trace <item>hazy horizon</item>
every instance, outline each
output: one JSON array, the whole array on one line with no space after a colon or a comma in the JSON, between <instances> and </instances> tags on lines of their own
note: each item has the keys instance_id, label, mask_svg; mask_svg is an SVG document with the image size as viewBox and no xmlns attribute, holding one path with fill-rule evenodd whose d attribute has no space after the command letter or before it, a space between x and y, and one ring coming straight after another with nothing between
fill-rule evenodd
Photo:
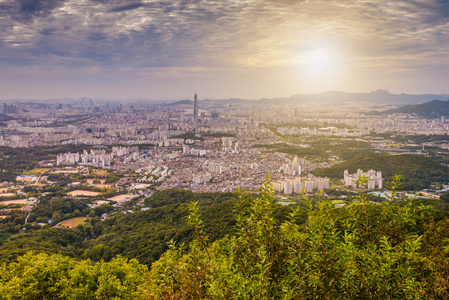
<instances>
[{"instance_id":1,"label":"hazy horizon","mask_svg":"<svg viewBox=\"0 0 449 300\"><path fill-rule=\"evenodd\" d=\"M427 93L419 94L397 93L393 93L385 89L378 89L373 91L363 92L352 92L332 90L315 93L310 93L296 94L283 97L272 97L250 98L237 97L223 98L214 97L206 98L200 98L201 94L198 94L198 100L202 101L208 100L212 101L229 100L237 99L235 100L256 101L266 99L270 100L273 99L285 99L304 96L315 96L324 95L330 93L339 93L351 95L368 95L377 93L388 94L395 96L399 96L403 95L410 96L420 96L431 95L449 98L449 94L439 94ZM193 93L190 97L179 98L171 97L158 97L160 98L142 97L116 98L108 97L88 97L90 96L72 97L69 96L65 97L43 98L20 98L0 99L0 102L17 101L49 101L70 100L89 99L103 101L141 101L162 102L166 101L173 102L187 100L193 101L194 95Z\"/></svg>"},{"instance_id":2,"label":"hazy horizon","mask_svg":"<svg viewBox=\"0 0 449 300\"><path fill-rule=\"evenodd\" d=\"M196 90L202 98L221 99L235 98L252 99L286 97L297 94L315 94L327 91L369 92L383 88L394 94L449 94L449 2L445 0L384 1L306 0L244 0L234 1L180 0L171 1L67 0L0 0L0 99L46 99L83 97L117 99L190 99Z\"/></svg>"}]
</instances>

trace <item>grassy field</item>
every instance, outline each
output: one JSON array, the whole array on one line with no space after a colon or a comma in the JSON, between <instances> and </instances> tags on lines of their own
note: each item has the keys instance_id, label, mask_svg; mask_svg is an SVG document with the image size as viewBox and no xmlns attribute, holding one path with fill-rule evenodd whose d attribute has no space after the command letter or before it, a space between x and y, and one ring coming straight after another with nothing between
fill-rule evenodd
<instances>
[{"instance_id":1,"label":"grassy field","mask_svg":"<svg viewBox=\"0 0 449 300\"><path fill-rule=\"evenodd\" d=\"M95 175L104 176L108 175L108 172L105 170L94 170L91 172Z\"/></svg>"},{"instance_id":2,"label":"grassy field","mask_svg":"<svg viewBox=\"0 0 449 300\"><path fill-rule=\"evenodd\" d=\"M0 196L1 198L5 198L15 196L15 194L13 193L1 193Z\"/></svg>"},{"instance_id":3,"label":"grassy field","mask_svg":"<svg viewBox=\"0 0 449 300\"><path fill-rule=\"evenodd\" d=\"M45 173L51 170L50 168L36 168L34 169L24 173L24 175L35 175L37 176Z\"/></svg>"},{"instance_id":4,"label":"grassy field","mask_svg":"<svg viewBox=\"0 0 449 300\"><path fill-rule=\"evenodd\" d=\"M87 219L84 217L76 217L78 218L74 218L66 220L61 222L54 226L57 227L64 227L73 228L78 226L81 225L85 224L84 220Z\"/></svg>"},{"instance_id":5,"label":"grassy field","mask_svg":"<svg viewBox=\"0 0 449 300\"><path fill-rule=\"evenodd\" d=\"M0 201L0 205L18 204L22 205L26 205L27 199L15 199L17 200L12 200Z\"/></svg>"},{"instance_id":6,"label":"grassy field","mask_svg":"<svg viewBox=\"0 0 449 300\"><path fill-rule=\"evenodd\" d=\"M68 193L68 195L73 196L97 196L101 194L98 192L90 191L80 190L76 190Z\"/></svg>"},{"instance_id":7,"label":"grassy field","mask_svg":"<svg viewBox=\"0 0 449 300\"><path fill-rule=\"evenodd\" d=\"M121 195L117 195L111 198L109 198L106 200L113 201L122 201L128 198L129 198L130 201L131 199L136 197L135 195L131 194L123 194Z\"/></svg>"}]
</instances>

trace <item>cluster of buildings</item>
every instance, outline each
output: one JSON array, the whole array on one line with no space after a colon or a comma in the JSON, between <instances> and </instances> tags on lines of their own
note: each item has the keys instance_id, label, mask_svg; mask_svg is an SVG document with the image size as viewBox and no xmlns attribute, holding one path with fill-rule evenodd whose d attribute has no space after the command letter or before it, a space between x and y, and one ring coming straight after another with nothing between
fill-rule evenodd
<instances>
[{"instance_id":1,"label":"cluster of buildings","mask_svg":"<svg viewBox=\"0 0 449 300\"><path fill-rule=\"evenodd\" d=\"M129 156L129 161L139 159L139 151L138 147L112 147L111 153L106 153L106 150L102 149L91 149L90 152L84 150L82 154L76 153L66 153L57 155L56 164L58 166L66 165L67 166L76 165L91 166L99 168L103 168L110 167L114 162L114 157Z\"/></svg>"},{"instance_id":2,"label":"cluster of buildings","mask_svg":"<svg viewBox=\"0 0 449 300\"><path fill-rule=\"evenodd\" d=\"M330 188L330 183L329 178L313 177L306 178L302 178L299 176L293 179L288 179L272 181L272 185L275 191L284 193L288 195L293 193L300 194L304 192L311 193L316 190L323 191Z\"/></svg>"},{"instance_id":3,"label":"cluster of buildings","mask_svg":"<svg viewBox=\"0 0 449 300\"><path fill-rule=\"evenodd\" d=\"M212 177L211 173L205 172L207 173L199 174L195 174L192 179L192 182L196 184L200 184L210 182L212 178Z\"/></svg>"},{"instance_id":4,"label":"cluster of buildings","mask_svg":"<svg viewBox=\"0 0 449 300\"><path fill-rule=\"evenodd\" d=\"M245 190L257 190L268 173L272 173L274 180L282 176L272 170L278 170L287 159L285 155L277 154L260 154L256 155L250 151L245 147L239 154L231 154L223 152L219 149L212 150L204 157L182 156L175 160L166 158L168 155L159 156L159 163L164 163L174 171L171 177L166 179L157 189L184 188L197 192L223 192L234 191L238 188Z\"/></svg>"},{"instance_id":5,"label":"cluster of buildings","mask_svg":"<svg viewBox=\"0 0 449 300\"><path fill-rule=\"evenodd\" d=\"M170 138L159 142L158 145L160 147L182 147L185 143L186 145L190 144L194 144L195 142L196 141L192 139L174 138Z\"/></svg>"},{"instance_id":6,"label":"cluster of buildings","mask_svg":"<svg viewBox=\"0 0 449 300\"><path fill-rule=\"evenodd\" d=\"M187 146L189 145L184 145L183 148L183 154L193 156L204 156L207 154L207 150L205 149L199 149L191 147Z\"/></svg>"},{"instance_id":7,"label":"cluster of buildings","mask_svg":"<svg viewBox=\"0 0 449 300\"><path fill-rule=\"evenodd\" d=\"M325 189L329 188L329 178L303 177L317 167L327 167L335 161L308 162L303 158L293 157L278 153L271 153L269 145L282 142L300 148L311 147L299 139L292 144L289 135L312 136L357 137L376 132L396 131L400 132L427 131L449 131L449 123L443 118L432 120L422 120L406 116L394 116L386 118L362 115L367 106L355 104L340 107L298 103L297 109L275 104L264 105L242 104L237 102L199 101L196 93L193 100L177 104L144 102L129 104L95 101L81 101L77 103L47 103L42 105L24 104L19 107L5 104L2 108L7 113L14 114L14 119L5 121L6 126L1 126L0 145L15 147L44 146L80 144L95 145L99 148L79 153L65 153L57 156L56 164L60 166L81 165L110 169L114 171L137 170L148 173L148 179L153 175L160 184L159 189L186 188L198 191L226 191L238 188L251 189L258 187L267 174L271 174L275 189L286 194ZM371 171L364 173L360 170L355 174L345 173L345 185L354 189L356 180L365 173L368 179L368 189L382 189L383 180L380 172ZM321 124L316 127L292 127L292 120L312 124ZM111 152L103 149L113 146ZM127 145L127 147L115 147L115 145Z\"/></svg>"},{"instance_id":8,"label":"cluster of buildings","mask_svg":"<svg viewBox=\"0 0 449 300\"><path fill-rule=\"evenodd\" d=\"M267 174L271 174L273 180L283 180L287 183L281 188L289 193L289 182L283 178L287 176L294 178L309 170L313 169L313 164L296 156L292 157L282 153L261 153L260 148L251 148L260 138L267 138L273 136L262 127L242 126L230 131L226 129L225 135L231 135L235 137L203 134L196 134L199 138L195 140L195 148L185 143L189 139L173 138L167 141L173 141L170 145L160 147L149 145L139 150L138 146L128 147L114 147L108 154L104 149L87 151L80 153L66 153L57 156L57 165L80 165L111 169L113 171L122 171L133 170L144 175L148 182L158 183L157 189L184 188L199 192L234 191L238 188L246 190L257 190ZM291 184L291 191L299 192L304 189L308 192L319 189L327 189L329 185L329 179L310 178L306 180L293 180ZM204 128L210 130L210 126Z\"/></svg>"},{"instance_id":9,"label":"cluster of buildings","mask_svg":"<svg viewBox=\"0 0 449 300\"><path fill-rule=\"evenodd\" d=\"M112 154L117 157L119 157L130 154L134 153L138 153L139 149L139 147L138 146L134 146L132 147L112 147L112 149L111 154Z\"/></svg>"},{"instance_id":10,"label":"cluster of buildings","mask_svg":"<svg viewBox=\"0 0 449 300\"><path fill-rule=\"evenodd\" d=\"M208 170L210 173L221 174L226 170L226 167L219 163L208 163Z\"/></svg>"},{"instance_id":11,"label":"cluster of buildings","mask_svg":"<svg viewBox=\"0 0 449 300\"><path fill-rule=\"evenodd\" d=\"M285 174L283 175L287 175L294 176L301 175L302 171L302 167L307 165L309 163L303 158L299 158L296 154L290 164L289 162L288 162L282 165L279 171L279 172Z\"/></svg>"},{"instance_id":12,"label":"cluster of buildings","mask_svg":"<svg viewBox=\"0 0 449 300\"><path fill-rule=\"evenodd\" d=\"M361 177L365 177L368 181L367 185L363 188L370 190L378 189L382 189L383 187L383 182L382 173L379 171L370 170L367 172L363 172L362 170L358 169L356 173L353 174L349 174L348 170L344 170L344 178L345 186L355 189L356 188L360 188L360 183L358 186L357 182Z\"/></svg>"},{"instance_id":13,"label":"cluster of buildings","mask_svg":"<svg viewBox=\"0 0 449 300\"><path fill-rule=\"evenodd\" d=\"M395 115L381 116L375 115L368 117L355 115L351 118L329 119L326 121L330 121L334 124L338 124L356 127L360 130L369 132L364 135L369 135L371 131L378 134L387 133L399 133L409 135L433 135L446 134L449 130L449 121L443 117L432 119L424 119L412 114L393 114Z\"/></svg>"},{"instance_id":14,"label":"cluster of buildings","mask_svg":"<svg viewBox=\"0 0 449 300\"><path fill-rule=\"evenodd\" d=\"M355 129L349 130L345 127L344 129L340 129L336 127L332 126L320 128L313 127L315 128L303 127L299 128L293 127L278 127L277 130L282 136L289 135L296 135L317 136L327 136L350 137L359 137L369 135L371 131L364 129Z\"/></svg>"},{"instance_id":15,"label":"cluster of buildings","mask_svg":"<svg viewBox=\"0 0 449 300\"><path fill-rule=\"evenodd\" d=\"M16 114L20 112L21 112L21 108L18 106L11 104L4 103L2 107L1 108L1 113L4 114Z\"/></svg>"},{"instance_id":16,"label":"cluster of buildings","mask_svg":"<svg viewBox=\"0 0 449 300\"><path fill-rule=\"evenodd\" d=\"M239 146L239 142L234 140L233 138L227 137L223 137L222 140L222 151L226 153L236 153L238 154L240 150Z\"/></svg>"},{"instance_id":17,"label":"cluster of buildings","mask_svg":"<svg viewBox=\"0 0 449 300\"><path fill-rule=\"evenodd\" d=\"M253 137L258 138L265 133L267 142L276 141L262 124L267 125L275 124L280 135L355 137L366 136L372 132L380 133L427 134L446 134L449 130L449 122L443 117L436 119L421 119L415 115L405 114L385 116L373 115L368 116L364 113L377 108L355 103L342 105L322 105L310 103L297 103L294 110L290 106L273 104L259 105L235 103L225 104L219 101L200 101L195 93L193 104L189 101L175 105L167 103L138 102L126 105L107 101L72 101L68 103L34 103L2 104L0 110L12 118L0 126L0 146L21 147L80 144L95 145L113 145L117 144L128 145L151 144L167 147L167 146L182 145L182 142L165 142L170 139L188 132L235 133L236 128L245 127L255 131ZM229 140L223 140L223 147L230 153L238 153L241 146L238 140L229 145ZM293 121L308 123L321 124L323 127L291 127Z\"/></svg>"}]
</instances>

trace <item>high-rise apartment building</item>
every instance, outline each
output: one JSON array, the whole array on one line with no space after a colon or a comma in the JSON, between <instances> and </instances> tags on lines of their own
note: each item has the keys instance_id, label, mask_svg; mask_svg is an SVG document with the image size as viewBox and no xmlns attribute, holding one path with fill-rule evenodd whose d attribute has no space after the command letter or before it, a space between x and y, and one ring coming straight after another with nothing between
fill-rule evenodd
<instances>
[{"instance_id":1,"label":"high-rise apartment building","mask_svg":"<svg viewBox=\"0 0 449 300\"><path fill-rule=\"evenodd\" d=\"M198 104L197 93L194 94L193 108L193 112L194 120L197 121L198 121Z\"/></svg>"},{"instance_id":2,"label":"high-rise apartment building","mask_svg":"<svg viewBox=\"0 0 449 300\"><path fill-rule=\"evenodd\" d=\"M356 182L363 176L367 177L368 181L367 185L363 188L369 189L367 190L378 189L382 189L383 187L383 183L382 172L378 171L371 170L367 172L364 172L361 170L359 168L355 174L349 174L348 170L344 170L344 177L345 185L352 188L357 188Z\"/></svg>"}]
</instances>

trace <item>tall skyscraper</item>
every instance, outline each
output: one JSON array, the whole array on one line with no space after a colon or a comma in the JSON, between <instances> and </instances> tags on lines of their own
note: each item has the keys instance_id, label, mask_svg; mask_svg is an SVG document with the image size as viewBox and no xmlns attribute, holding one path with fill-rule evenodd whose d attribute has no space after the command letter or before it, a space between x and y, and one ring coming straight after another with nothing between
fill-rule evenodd
<instances>
[{"instance_id":1,"label":"tall skyscraper","mask_svg":"<svg viewBox=\"0 0 449 300\"><path fill-rule=\"evenodd\" d=\"M197 121L198 121L198 104L197 93L195 93L194 96L193 106L193 110L194 120Z\"/></svg>"}]
</instances>

